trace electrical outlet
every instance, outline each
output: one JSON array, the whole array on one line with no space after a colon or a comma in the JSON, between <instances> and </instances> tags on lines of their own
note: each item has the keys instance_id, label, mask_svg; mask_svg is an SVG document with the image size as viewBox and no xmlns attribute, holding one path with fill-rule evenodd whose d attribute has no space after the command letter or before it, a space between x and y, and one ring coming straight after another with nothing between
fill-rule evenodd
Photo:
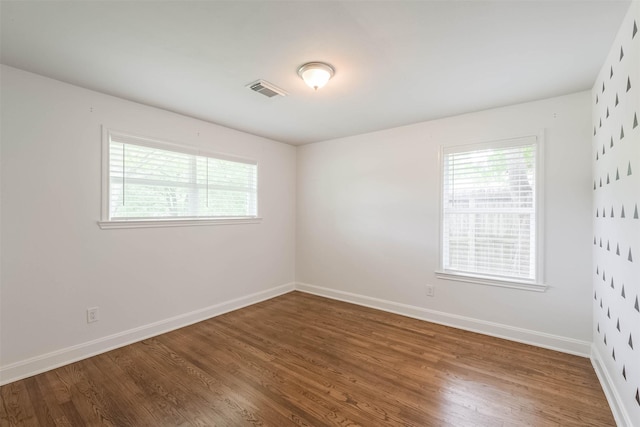
<instances>
[{"instance_id":1,"label":"electrical outlet","mask_svg":"<svg viewBox=\"0 0 640 427\"><path fill-rule=\"evenodd\" d=\"M92 307L87 309L87 323L91 323L96 322L99 320L99 308L97 307Z\"/></svg>"},{"instance_id":2,"label":"electrical outlet","mask_svg":"<svg viewBox=\"0 0 640 427\"><path fill-rule=\"evenodd\" d=\"M433 285L427 285L426 288L426 295L430 297L432 297L434 296L434 292L435 290Z\"/></svg>"}]
</instances>

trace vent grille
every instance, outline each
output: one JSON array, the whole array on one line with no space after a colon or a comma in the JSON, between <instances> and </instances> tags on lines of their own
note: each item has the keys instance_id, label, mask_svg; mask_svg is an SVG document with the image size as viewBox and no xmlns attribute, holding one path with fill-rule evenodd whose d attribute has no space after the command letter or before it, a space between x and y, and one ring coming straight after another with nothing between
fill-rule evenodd
<instances>
[{"instance_id":1,"label":"vent grille","mask_svg":"<svg viewBox=\"0 0 640 427\"><path fill-rule=\"evenodd\" d=\"M287 96L287 93L283 90L272 84L263 80L259 80L254 82L247 85L248 88L254 91L270 98L277 96Z\"/></svg>"}]
</instances>

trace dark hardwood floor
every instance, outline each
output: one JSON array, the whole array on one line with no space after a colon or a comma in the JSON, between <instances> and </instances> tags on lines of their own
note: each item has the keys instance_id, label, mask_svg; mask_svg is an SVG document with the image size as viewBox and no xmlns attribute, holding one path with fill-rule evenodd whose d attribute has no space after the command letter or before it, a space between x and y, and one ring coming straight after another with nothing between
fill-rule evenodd
<instances>
[{"instance_id":1,"label":"dark hardwood floor","mask_svg":"<svg viewBox=\"0 0 640 427\"><path fill-rule=\"evenodd\" d=\"M611 426L615 424L603 393L588 359L476 334L298 292L292 293L1 387L0 426L89 426L100 425L123 426L287 426L291 425L320 426Z\"/></svg>"}]
</instances>

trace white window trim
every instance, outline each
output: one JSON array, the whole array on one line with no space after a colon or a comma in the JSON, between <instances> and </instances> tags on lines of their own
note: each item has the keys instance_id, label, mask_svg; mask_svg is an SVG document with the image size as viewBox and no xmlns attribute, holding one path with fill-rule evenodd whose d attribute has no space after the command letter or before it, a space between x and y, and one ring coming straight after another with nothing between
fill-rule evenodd
<instances>
[{"instance_id":1,"label":"white window trim","mask_svg":"<svg viewBox=\"0 0 640 427\"><path fill-rule=\"evenodd\" d=\"M438 178L439 194L439 266L435 273L436 277L440 279L523 290L539 292L544 292L549 288L545 282L544 269L544 211L545 190L544 185L544 151L545 132L543 128L536 134L530 134L503 139L455 146L440 146L439 155L439 174ZM503 278L444 269L444 258L443 199L444 195L443 190L444 154L447 149L456 148L462 150L467 149L479 149L485 146L492 146L509 145L518 140L532 137L536 139L537 146L536 151L536 252L536 276L534 280L520 280L509 278Z\"/></svg>"},{"instance_id":2,"label":"white window trim","mask_svg":"<svg viewBox=\"0 0 640 427\"><path fill-rule=\"evenodd\" d=\"M134 144L141 145L196 155L257 165L258 181L258 187L256 195L257 208L260 208L260 181L259 177L260 169L257 161L237 156L203 150L186 145L172 142L162 141L125 132L114 130L102 125L102 166L101 170L102 188L101 220L96 222L101 229L144 228L192 226L226 225L249 224L261 224L262 218L258 216L226 217L216 218L180 218L136 219L131 220L123 219L113 220L109 219L110 178L109 174L110 160L109 148L111 136L116 136L121 140L129 140Z\"/></svg>"},{"instance_id":3,"label":"white window trim","mask_svg":"<svg viewBox=\"0 0 640 427\"><path fill-rule=\"evenodd\" d=\"M257 224L261 222L262 218L258 217L232 217L234 218L198 219L169 219L147 220L124 220L98 221L98 226L102 229L144 228L169 227L194 226L226 225L247 224Z\"/></svg>"},{"instance_id":4,"label":"white window trim","mask_svg":"<svg viewBox=\"0 0 640 427\"><path fill-rule=\"evenodd\" d=\"M470 283L507 288L540 292L545 292L548 286L542 283L538 283L526 281L517 281L513 279L503 280L488 276L472 275L465 273L439 270L435 272L436 277L440 279Z\"/></svg>"}]
</instances>

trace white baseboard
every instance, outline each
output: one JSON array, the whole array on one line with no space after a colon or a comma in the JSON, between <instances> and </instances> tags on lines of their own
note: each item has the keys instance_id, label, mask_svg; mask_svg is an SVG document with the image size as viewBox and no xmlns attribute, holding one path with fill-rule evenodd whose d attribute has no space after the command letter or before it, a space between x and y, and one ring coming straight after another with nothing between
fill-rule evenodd
<instances>
[{"instance_id":1,"label":"white baseboard","mask_svg":"<svg viewBox=\"0 0 640 427\"><path fill-rule=\"evenodd\" d=\"M630 416L625 407L613 382L611 377L595 344L592 344L591 349L591 361L598 378L613 414L615 420L618 427L632 427L633 425Z\"/></svg>"},{"instance_id":2,"label":"white baseboard","mask_svg":"<svg viewBox=\"0 0 640 427\"><path fill-rule=\"evenodd\" d=\"M204 308L153 323L59 350L0 367L0 386L25 378L102 353L180 328L275 297L292 291L296 288L294 283L290 283L227 301Z\"/></svg>"},{"instance_id":3,"label":"white baseboard","mask_svg":"<svg viewBox=\"0 0 640 427\"><path fill-rule=\"evenodd\" d=\"M424 308L366 296L298 282L295 287L299 291L333 299L356 304L417 319L488 335L584 357L589 357L591 353L591 342L511 326Z\"/></svg>"},{"instance_id":4,"label":"white baseboard","mask_svg":"<svg viewBox=\"0 0 640 427\"><path fill-rule=\"evenodd\" d=\"M0 385L2 385L28 377L158 335L180 328L232 311L296 290L324 297L356 304L405 316L492 336L586 357L591 355L591 343L574 339L472 318L399 303L302 283L290 283L263 291L231 300L198 310L87 342L0 367ZM604 388L605 382L601 379Z\"/></svg>"}]
</instances>

